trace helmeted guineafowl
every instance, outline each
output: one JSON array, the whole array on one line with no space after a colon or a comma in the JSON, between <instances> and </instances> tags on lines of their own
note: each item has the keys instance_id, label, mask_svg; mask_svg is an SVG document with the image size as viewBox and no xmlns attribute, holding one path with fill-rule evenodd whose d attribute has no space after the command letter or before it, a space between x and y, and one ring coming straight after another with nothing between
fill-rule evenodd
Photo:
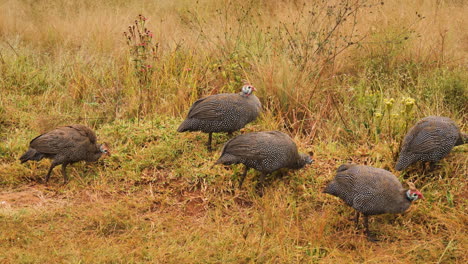
<instances>
[{"instance_id":1,"label":"helmeted guineafowl","mask_svg":"<svg viewBox=\"0 0 468 264\"><path fill-rule=\"evenodd\" d=\"M83 125L71 125L59 127L49 132L43 134L33 139L30 143L29 149L20 157L21 163L31 160L39 161L44 158L52 159L52 163L44 181L48 182L49 178L54 167L61 164L62 166L62 172L65 184L68 180L66 172L66 165L81 161L96 161L103 155L110 155L108 148L106 144L98 144L95 133L89 128Z\"/></svg>"},{"instance_id":2,"label":"helmeted guineafowl","mask_svg":"<svg viewBox=\"0 0 468 264\"><path fill-rule=\"evenodd\" d=\"M209 151L211 149L212 132L226 132L231 133L240 129L257 118L261 111L261 104L258 98L251 93L256 89L251 85L244 85L240 93L225 93L208 96L198 100L192 105L186 118L177 130L178 132L191 131L201 131L210 134L207 145Z\"/></svg>"},{"instance_id":3,"label":"helmeted guineafowl","mask_svg":"<svg viewBox=\"0 0 468 264\"><path fill-rule=\"evenodd\" d=\"M245 169L240 179L239 188L241 188L249 168L253 168L261 172L260 181L263 185L264 178L267 174L271 173L281 168L298 169L303 168L306 164L310 164L313 160L306 154L298 153L297 147L293 140L286 134L278 131L270 131L266 132L255 132L239 135L225 143L222 152L221 157L217 160L215 164L221 164L228 165L241 163L245 165Z\"/></svg>"},{"instance_id":4,"label":"helmeted guineafowl","mask_svg":"<svg viewBox=\"0 0 468 264\"><path fill-rule=\"evenodd\" d=\"M409 131L404 138L398 160L396 164L395 169L399 171L405 169L412 164L419 161L426 162L430 162L431 170L435 163L440 160L448 154L454 146L468 143L468 135L460 132L460 131L454 121L446 117L430 116L422 119L415 124Z\"/></svg>"},{"instance_id":5,"label":"helmeted guineafowl","mask_svg":"<svg viewBox=\"0 0 468 264\"><path fill-rule=\"evenodd\" d=\"M344 164L337 169L337 173L334 179L328 183L323 192L333 195L340 198L348 205L352 207L356 210L356 215L355 222L357 227L360 213L364 214L364 220L365 232L369 239L373 239L370 234L368 224L368 216L387 213L396 214L403 213L410 207L411 203L419 198L423 198L423 195L416 189L412 183L409 183L410 189L404 189L396 176L386 170L363 165L349 164Z\"/></svg>"}]
</instances>

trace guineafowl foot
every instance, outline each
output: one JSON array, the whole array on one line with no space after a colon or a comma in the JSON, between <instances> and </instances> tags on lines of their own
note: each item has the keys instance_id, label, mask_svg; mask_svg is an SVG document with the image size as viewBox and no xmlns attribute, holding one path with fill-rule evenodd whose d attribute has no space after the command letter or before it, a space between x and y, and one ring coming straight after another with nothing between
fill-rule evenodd
<instances>
[{"instance_id":1,"label":"guineafowl foot","mask_svg":"<svg viewBox=\"0 0 468 264\"><path fill-rule=\"evenodd\" d=\"M430 173L437 169L436 162L429 162L429 165L426 164L426 162L422 162L422 167L423 175L428 174L426 173Z\"/></svg>"},{"instance_id":2,"label":"guineafowl foot","mask_svg":"<svg viewBox=\"0 0 468 264\"><path fill-rule=\"evenodd\" d=\"M263 197L264 193L264 186L260 184L257 184L256 187L256 192L259 197Z\"/></svg>"},{"instance_id":3,"label":"guineafowl foot","mask_svg":"<svg viewBox=\"0 0 468 264\"><path fill-rule=\"evenodd\" d=\"M264 193L265 183L265 173L262 172L260 176L259 177L258 181L256 185L256 191L259 196L262 197Z\"/></svg>"},{"instance_id":4,"label":"guineafowl foot","mask_svg":"<svg viewBox=\"0 0 468 264\"><path fill-rule=\"evenodd\" d=\"M45 179L42 178L38 180L38 183L45 184L43 185L48 185L48 181Z\"/></svg>"},{"instance_id":5,"label":"guineafowl foot","mask_svg":"<svg viewBox=\"0 0 468 264\"><path fill-rule=\"evenodd\" d=\"M371 233L369 229L368 220L368 216L366 215L364 215L364 221L365 233L367 237L368 240L372 242L375 242L380 241L376 238L375 234Z\"/></svg>"},{"instance_id":6,"label":"guineafowl foot","mask_svg":"<svg viewBox=\"0 0 468 264\"><path fill-rule=\"evenodd\" d=\"M246 166L245 166L243 174L242 174L240 179L239 182L239 189L241 189L246 176L247 172L249 168Z\"/></svg>"},{"instance_id":7,"label":"guineafowl foot","mask_svg":"<svg viewBox=\"0 0 468 264\"><path fill-rule=\"evenodd\" d=\"M377 238L375 234L369 233L371 234L367 234L367 236L366 234L368 241L373 242L377 242L381 241L381 240Z\"/></svg>"},{"instance_id":8,"label":"guineafowl foot","mask_svg":"<svg viewBox=\"0 0 468 264\"><path fill-rule=\"evenodd\" d=\"M279 170L275 173L277 174L275 175L277 179L283 179L285 176L286 174L287 176L288 172L283 170Z\"/></svg>"},{"instance_id":9,"label":"guineafowl foot","mask_svg":"<svg viewBox=\"0 0 468 264\"><path fill-rule=\"evenodd\" d=\"M49 180L51 174L54 167L58 165L57 163L53 162L52 163L46 176L45 179L44 183L47 184Z\"/></svg>"}]
</instances>

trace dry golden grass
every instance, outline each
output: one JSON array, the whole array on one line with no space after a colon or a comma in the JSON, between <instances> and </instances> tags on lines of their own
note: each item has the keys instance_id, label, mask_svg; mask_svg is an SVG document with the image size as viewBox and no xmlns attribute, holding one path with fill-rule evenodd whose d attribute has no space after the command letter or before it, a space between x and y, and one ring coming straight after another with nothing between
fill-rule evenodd
<instances>
[{"instance_id":1,"label":"dry golden grass","mask_svg":"<svg viewBox=\"0 0 468 264\"><path fill-rule=\"evenodd\" d=\"M464 1L389 1L384 3L368 1L145 1L67 1L63 0L25 1L0 1L0 182L0 263L333 263L467 263L467 146L458 147L431 173L423 173L417 166L404 173L395 172L393 168L398 147L407 127L424 115L450 115L466 133L468 90L467 58L468 46L467 20L468 6ZM203 95L237 91L243 79L252 81L265 108L261 118L240 132L280 129L292 135L302 151L312 151L315 163L300 171L283 172L283 177L273 177L263 197L255 195L255 171L250 171L243 191L235 188L242 166L212 166L219 152L208 153L204 145L206 135L196 133L182 134L175 132L191 103ZM383 215L371 218L371 229L377 231L381 242L371 244L349 219L355 213L339 200L321 193L323 186L332 178L337 167L344 162L366 164L391 170L403 181L412 179L427 199L416 202L408 213L400 216ZM69 168L72 181L64 187L58 168L49 187L39 183L50 163L45 161L20 164L17 160L33 137L56 126L70 123L84 123L94 128L101 139L112 144L113 156L94 164L75 164ZM159 44L157 58L148 61L155 68L145 87L135 71L123 33L140 12L149 18L147 25ZM344 2L353 10L347 20L335 23ZM214 135L215 147L219 151L228 136ZM415 104L406 105L407 97L415 98ZM390 98L395 98L394 104L386 104Z\"/></svg>"}]
</instances>

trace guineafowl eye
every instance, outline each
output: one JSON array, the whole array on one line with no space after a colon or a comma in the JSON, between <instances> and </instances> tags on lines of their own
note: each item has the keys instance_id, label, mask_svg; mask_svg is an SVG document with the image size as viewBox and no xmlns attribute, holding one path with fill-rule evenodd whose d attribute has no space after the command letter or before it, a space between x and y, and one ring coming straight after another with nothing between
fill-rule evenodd
<instances>
[{"instance_id":1,"label":"guineafowl eye","mask_svg":"<svg viewBox=\"0 0 468 264\"><path fill-rule=\"evenodd\" d=\"M107 144L102 144L102 146L101 144L99 148L100 152L101 152L105 154L110 155L110 154Z\"/></svg>"}]
</instances>

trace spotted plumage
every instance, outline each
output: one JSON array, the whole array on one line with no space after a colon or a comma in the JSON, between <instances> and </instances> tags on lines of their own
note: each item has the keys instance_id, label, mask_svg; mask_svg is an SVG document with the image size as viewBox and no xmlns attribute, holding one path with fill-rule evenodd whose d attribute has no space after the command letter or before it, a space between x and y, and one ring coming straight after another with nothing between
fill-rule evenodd
<instances>
[{"instance_id":1,"label":"spotted plumage","mask_svg":"<svg viewBox=\"0 0 468 264\"><path fill-rule=\"evenodd\" d=\"M395 169L399 171L405 169L409 166L419 161L426 162L431 162L431 168L433 164L448 155L451 150L454 146L463 144L468 142L468 138L467 134L461 133L454 121L446 117L430 116L422 119L412 127L404 138L398 160L396 164Z\"/></svg>"},{"instance_id":2,"label":"spotted plumage","mask_svg":"<svg viewBox=\"0 0 468 264\"><path fill-rule=\"evenodd\" d=\"M83 125L71 125L67 126L59 127L49 132L43 134L33 139L30 143L29 149L20 158L21 163L31 160L39 161L44 158L52 159L52 163L45 180L47 182L54 167L61 164L62 166L62 172L65 182L69 181L66 174L66 165L81 161L88 161L90 162L98 160L103 155L110 155L108 148L105 144L98 144L95 133L89 128Z\"/></svg>"},{"instance_id":3,"label":"spotted plumage","mask_svg":"<svg viewBox=\"0 0 468 264\"><path fill-rule=\"evenodd\" d=\"M395 175L385 170L368 166L352 164L344 164L337 169L337 173L334 179L325 187L324 192L340 198L349 206L353 207L357 211L356 218L356 224L358 223L359 213L363 213L365 223L366 233L369 237L368 220L368 216L388 213L395 214L404 213L410 206L413 201L423 197L421 193L413 187L415 186L410 183L410 190L404 188Z\"/></svg>"},{"instance_id":4,"label":"spotted plumage","mask_svg":"<svg viewBox=\"0 0 468 264\"><path fill-rule=\"evenodd\" d=\"M226 93L222 94L213 95L200 99L193 104L190 109L187 117L179 127L177 132L194 131L201 131L209 134L208 147L211 151L211 140L213 132L226 132L231 133L240 129L257 118L261 111L261 104L258 98L251 93L256 89L250 85L243 85L241 93L230 94Z\"/></svg>"},{"instance_id":5,"label":"spotted plumage","mask_svg":"<svg viewBox=\"0 0 468 264\"><path fill-rule=\"evenodd\" d=\"M237 164L241 163L245 165L244 173L240 180L239 187L241 187L247 172L248 168L253 168L261 172L261 181L263 181L265 175L273 172L281 168L299 169L308 164L312 163L312 159L306 154L298 153L297 147L293 140L286 134L278 131L270 131L266 132L254 132L240 135L230 140L224 145L221 156L216 163L226 165Z\"/></svg>"}]
</instances>

